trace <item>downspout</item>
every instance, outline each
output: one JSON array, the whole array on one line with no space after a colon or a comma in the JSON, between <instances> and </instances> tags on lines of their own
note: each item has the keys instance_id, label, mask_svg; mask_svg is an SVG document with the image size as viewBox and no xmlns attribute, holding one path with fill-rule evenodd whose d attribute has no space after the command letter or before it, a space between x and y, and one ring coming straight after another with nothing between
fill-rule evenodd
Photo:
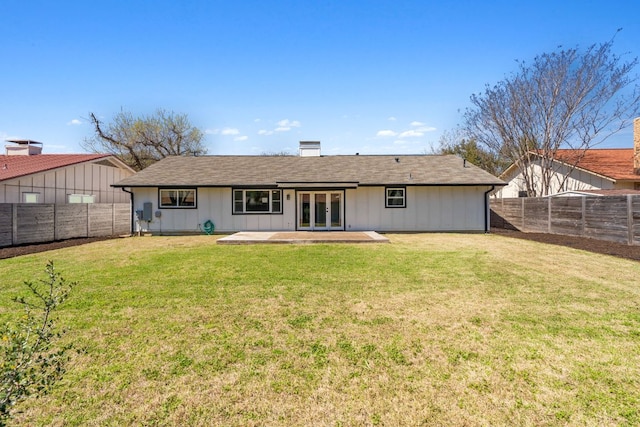
<instances>
[{"instance_id":1,"label":"downspout","mask_svg":"<svg viewBox=\"0 0 640 427\"><path fill-rule=\"evenodd\" d=\"M135 231L134 232L135 217L135 213L134 206L135 208L134 199L134 193L131 191L126 190L123 186L121 190L125 192L130 194L131 215L131 235L134 235Z\"/></svg>"},{"instance_id":2,"label":"downspout","mask_svg":"<svg viewBox=\"0 0 640 427\"><path fill-rule=\"evenodd\" d=\"M489 197L489 193L495 189L495 185L492 185L490 189L484 193L485 219L485 233L489 233L490 231L490 214Z\"/></svg>"}]
</instances>

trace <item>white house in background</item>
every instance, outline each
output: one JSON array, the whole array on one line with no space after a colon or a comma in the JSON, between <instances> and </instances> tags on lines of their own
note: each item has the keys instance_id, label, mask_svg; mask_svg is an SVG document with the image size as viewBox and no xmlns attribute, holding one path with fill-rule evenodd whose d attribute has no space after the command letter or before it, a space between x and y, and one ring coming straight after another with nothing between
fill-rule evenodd
<instances>
[{"instance_id":1,"label":"white house in background","mask_svg":"<svg viewBox=\"0 0 640 427\"><path fill-rule=\"evenodd\" d=\"M133 207L139 217L138 228L144 231L169 234L199 232L208 221L215 223L215 230L221 232L250 231L338 230L415 231L462 231L483 232L488 230L488 193L503 185L503 181L456 156L406 155L366 155L320 156L320 142L303 141L300 146L300 156L214 156L165 158L132 176L118 182L114 185L132 193Z\"/></svg>"},{"instance_id":2,"label":"white house in background","mask_svg":"<svg viewBox=\"0 0 640 427\"><path fill-rule=\"evenodd\" d=\"M135 173L135 171L112 155L104 154L42 154L42 144L32 140L6 140L12 144L5 146L5 154L0 156L0 203L42 203L55 204L78 203L128 203L130 199L128 195L115 188L111 185Z\"/></svg>"},{"instance_id":3,"label":"white house in background","mask_svg":"<svg viewBox=\"0 0 640 427\"><path fill-rule=\"evenodd\" d=\"M552 180L552 186L549 194L584 192L596 192L600 194L618 194L640 190L640 118L635 118L634 123L634 148L574 150L558 150L552 166L556 172L556 176ZM527 193L523 174L520 168L514 163L499 177L509 184L494 193L497 198L505 198L526 197ZM530 153L535 160L528 165L530 176L537 177L538 189L541 175L540 154Z\"/></svg>"}]
</instances>

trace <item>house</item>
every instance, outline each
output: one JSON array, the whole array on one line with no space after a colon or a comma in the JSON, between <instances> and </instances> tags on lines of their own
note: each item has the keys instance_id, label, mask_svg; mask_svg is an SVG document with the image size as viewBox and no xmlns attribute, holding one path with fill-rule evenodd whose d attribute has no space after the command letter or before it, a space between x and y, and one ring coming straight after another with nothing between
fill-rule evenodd
<instances>
[{"instance_id":1,"label":"house","mask_svg":"<svg viewBox=\"0 0 640 427\"><path fill-rule=\"evenodd\" d=\"M12 139L5 148L5 154L0 156L0 203L39 203L56 204L79 203L128 203L130 199L128 195L110 186L136 172L113 156L108 154L42 154L42 143L36 141Z\"/></svg>"},{"instance_id":2,"label":"house","mask_svg":"<svg viewBox=\"0 0 640 427\"><path fill-rule=\"evenodd\" d=\"M551 163L555 173L551 183L550 195L561 193L574 192L596 191L600 194L618 194L640 190L640 118L635 118L634 123L634 148L573 150L561 149L556 152L556 159ZM522 171L517 165L513 164L499 177L509 184L494 193L497 198L527 197L526 186ZM534 160L528 166L530 175L538 178L536 182L540 182L541 171L540 160L542 155L535 153L530 153Z\"/></svg>"},{"instance_id":3,"label":"house","mask_svg":"<svg viewBox=\"0 0 640 427\"><path fill-rule=\"evenodd\" d=\"M503 181L456 156L406 155L348 155L320 156L320 142L302 141L299 156L228 156L168 157L135 174L116 183L115 187L131 192L138 230L159 233L185 233L202 231L205 224L213 223L218 232L251 231L337 230L416 231L471 231L482 232L488 230L488 194L497 187L504 185Z\"/></svg>"}]
</instances>

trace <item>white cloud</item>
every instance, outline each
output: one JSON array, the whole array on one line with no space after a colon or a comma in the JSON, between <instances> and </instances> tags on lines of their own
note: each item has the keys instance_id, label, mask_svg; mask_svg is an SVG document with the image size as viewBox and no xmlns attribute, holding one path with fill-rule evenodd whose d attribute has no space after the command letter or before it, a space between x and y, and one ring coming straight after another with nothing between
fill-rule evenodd
<instances>
[{"instance_id":1,"label":"white cloud","mask_svg":"<svg viewBox=\"0 0 640 427\"><path fill-rule=\"evenodd\" d=\"M266 136L274 134L276 132L286 132L292 130L292 128L297 128L301 127L301 122L296 120L283 119L276 123L277 126L272 130L262 129L258 131L259 136L260 135Z\"/></svg>"},{"instance_id":2,"label":"white cloud","mask_svg":"<svg viewBox=\"0 0 640 427\"><path fill-rule=\"evenodd\" d=\"M223 128L221 132L222 135L237 135L241 132L236 128Z\"/></svg>"},{"instance_id":3,"label":"white cloud","mask_svg":"<svg viewBox=\"0 0 640 427\"><path fill-rule=\"evenodd\" d=\"M425 123L418 121L412 121L410 124L410 126L415 127L420 127L425 126Z\"/></svg>"},{"instance_id":4,"label":"white cloud","mask_svg":"<svg viewBox=\"0 0 640 427\"><path fill-rule=\"evenodd\" d=\"M234 142L235 141L239 142L248 140L248 136L244 135L240 136L238 136L234 138Z\"/></svg>"},{"instance_id":5,"label":"white cloud","mask_svg":"<svg viewBox=\"0 0 640 427\"><path fill-rule=\"evenodd\" d=\"M409 130L401 133L400 133L398 137L401 138L419 137L424 136L424 133L416 130Z\"/></svg>"},{"instance_id":6,"label":"white cloud","mask_svg":"<svg viewBox=\"0 0 640 427\"><path fill-rule=\"evenodd\" d=\"M397 118L393 116L389 116L387 120L392 121L396 121L397 119Z\"/></svg>"},{"instance_id":7,"label":"white cloud","mask_svg":"<svg viewBox=\"0 0 640 427\"><path fill-rule=\"evenodd\" d=\"M212 135L216 135L220 133L219 129L205 129L205 134Z\"/></svg>"},{"instance_id":8,"label":"white cloud","mask_svg":"<svg viewBox=\"0 0 640 427\"><path fill-rule=\"evenodd\" d=\"M66 124L68 125L81 125L82 123L82 121L78 119L73 119Z\"/></svg>"},{"instance_id":9,"label":"white cloud","mask_svg":"<svg viewBox=\"0 0 640 427\"><path fill-rule=\"evenodd\" d=\"M393 137L397 135L397 132L390 130L381 130L376 133L377 138L378 137Z\"/></svg>"},{"instance_id":10,"label":"white cloud","mask_svg":"<svg viewBox=\"0 0 640 427\"><path fill-rule=\"evenodd\" d=\"M438 130L434 127L423 126L416 129L414 130L421 132L432 132Z\"/></svg>"},{"instance_id":11,"label":"white cloud","mask_svg":"<svg viewBox=\"0 0 640 427\"><path fill-rule=\"evenodd\" d=\"M291 121L287 119L284 119L276 123L278 126L283 128L300 127L301 127L301 123L299 121L295 120Z\"/></svg>"}]
</instances>

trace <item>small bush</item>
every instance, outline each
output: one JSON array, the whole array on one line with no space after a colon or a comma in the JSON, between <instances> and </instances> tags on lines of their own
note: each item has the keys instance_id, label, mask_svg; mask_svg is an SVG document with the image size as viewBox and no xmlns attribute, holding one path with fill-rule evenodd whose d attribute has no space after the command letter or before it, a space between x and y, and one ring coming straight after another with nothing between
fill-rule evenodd
<instances>
[{"instance_id":1,"label":"small bush","mask_svg":"<svg viewBox=\"0 0 640 427\"><path fill-rule=\"evenodd\" d=\"M45 393L64 373L70 346L55 347L63 332L56 329L52 315L54 310L67 299L75 283L67 283L55 272L53 261L48 261L46 268L46 279L35 282L24 282L30 292L28 297L14 297L14 301L23 307L24 312L15 325L8 324L0 325L0 426L4 426L11 417L11 411L18 402L29 396Z\"/></svg>"}]
</instances>

